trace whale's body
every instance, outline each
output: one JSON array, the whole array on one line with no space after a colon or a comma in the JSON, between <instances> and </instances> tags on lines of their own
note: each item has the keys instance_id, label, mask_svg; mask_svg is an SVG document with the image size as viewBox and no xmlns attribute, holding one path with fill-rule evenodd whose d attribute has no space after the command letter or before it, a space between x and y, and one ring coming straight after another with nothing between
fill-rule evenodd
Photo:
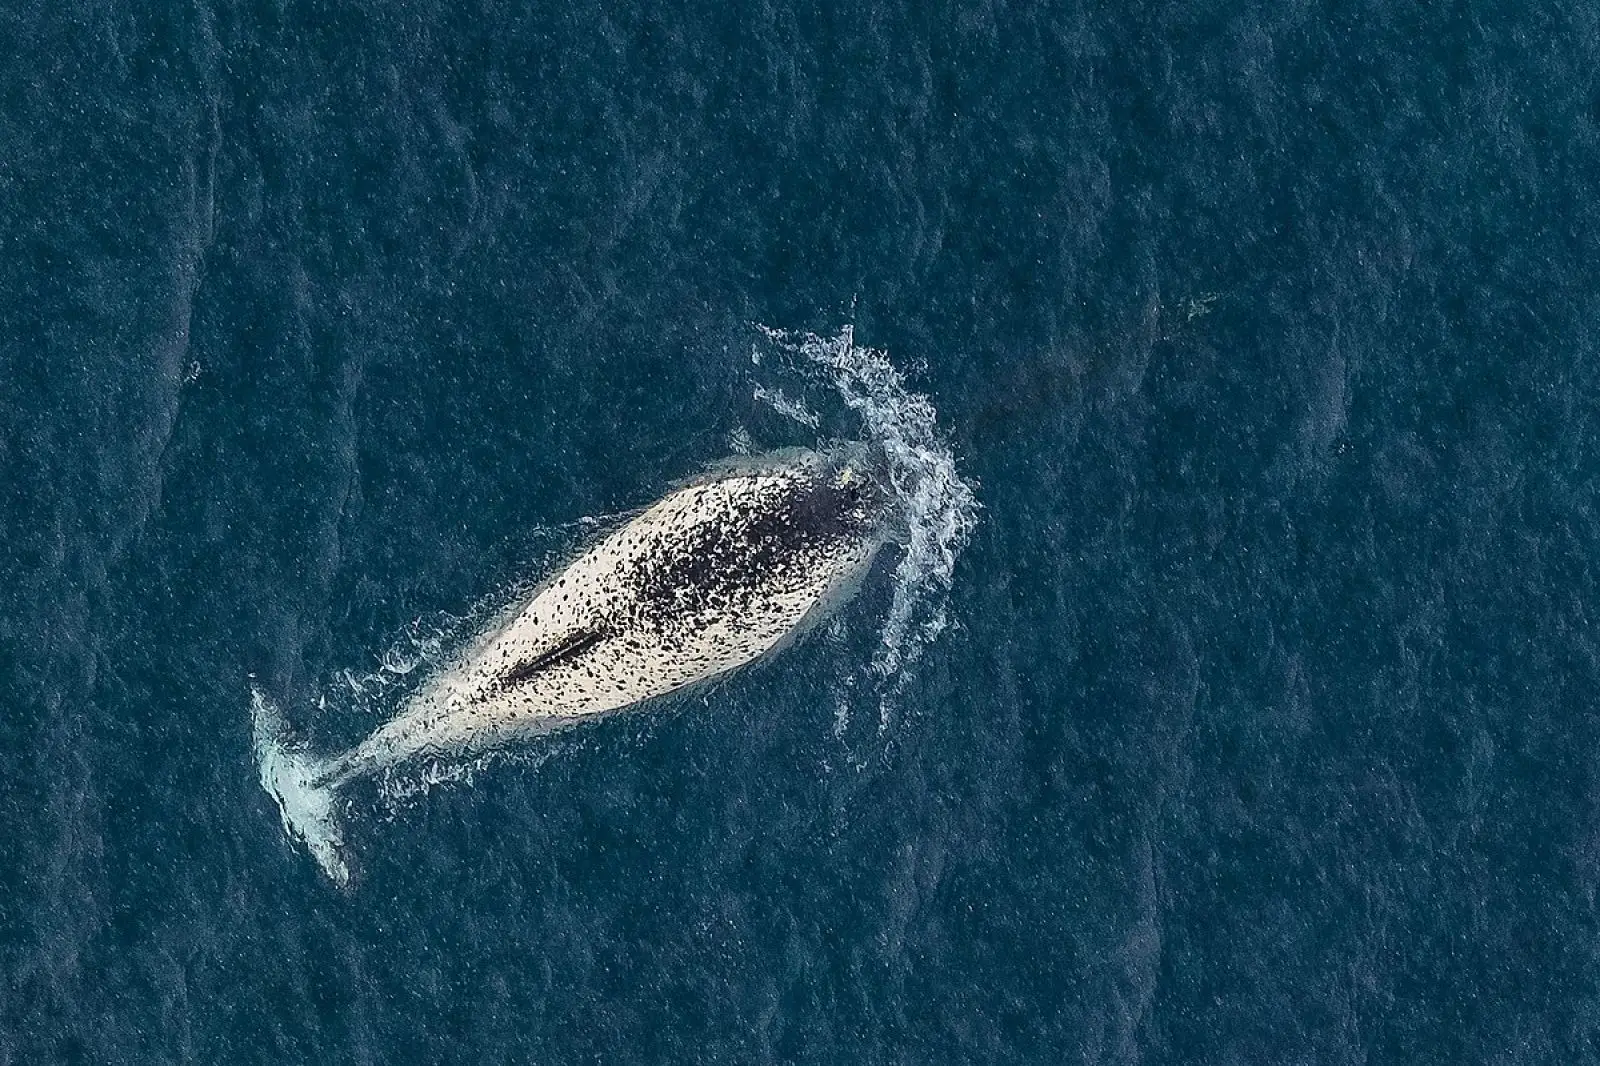
<instances>
[{"instance_id":1,"label":"whale's body","mask_svg":"<svg viewBox=\"0 0 1600 1066\"><path fill-rule=\"evenodd\" d=\"M773 456L681 487L600 540L539 589L520 600L416 689L392 719L345 754L320 760L289 750L281 718L258 692L255 730L264 783L277 796L290 832L303 838L334 881L349 879L332 810L333 793L348 782L418 759L485 751L629 708L734 671L779 647L853 589L882 541L883 498L855 451Z\"/></svg>"}]
</instances>

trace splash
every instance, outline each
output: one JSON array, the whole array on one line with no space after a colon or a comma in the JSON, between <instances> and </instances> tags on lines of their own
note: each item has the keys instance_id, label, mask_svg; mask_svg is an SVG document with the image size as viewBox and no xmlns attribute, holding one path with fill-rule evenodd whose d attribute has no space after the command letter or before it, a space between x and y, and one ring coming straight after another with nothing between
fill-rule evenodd
<instances>
[{"instance_id":1,"label":"splash","mask_svg":"<svg viewBox=\"0 0 1600 1066\"><path fill-rule=\"evenodd\" d=\"M755 399L770 406L773 410L799 424L817 430L821 420L802 403L793 400L786 396L781 389L764 387L757 385L753 394Z\"/></svg>"},{"instance_id":2,"label":"splash","mask_svg":"<svg viewBox=\"0 0 1600 1066\"><path fill-rule=\"evenodd\" d=\"M972 485L959 476L951 447L938 428L935 409L926 397L908 389L904 376L881 350L855 345L852 325L830 337L757 325L764 338L806 376L831 387L887 458L889 482L904 520L904 551L895 570L893 596L870 669L886 684L885 698L880 705L879 733L889 728L892 702L923 650L949 626L947 602L957 559L976 522L979 507Z\"/></svg>"}]
</instances>

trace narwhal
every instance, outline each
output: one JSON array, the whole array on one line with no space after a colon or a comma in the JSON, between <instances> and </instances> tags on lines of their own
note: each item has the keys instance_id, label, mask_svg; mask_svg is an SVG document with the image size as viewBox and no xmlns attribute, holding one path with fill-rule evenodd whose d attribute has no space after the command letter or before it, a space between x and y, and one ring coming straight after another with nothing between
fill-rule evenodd
<instances>
[{"instance_id":1,"label":"narwhal","mask_svg":"<svg viewBox=\"0 0 1600 1066\"><path fill-rule=\"evenodd\" d=\"M465 756L496 749L659 699L727 674L779 649L849 596L884 541L889 498L864 447L844 446L826 452L798 451L747 460L682 486L599 540L548 581L504 610L401 702L395 716L343 754L317 758L292 741L281 714L259 690L253 692L254 733L262 783L278 801L288 833L302 840L333 882L347 885L351 875L334 809L336 793L350 782L419 760Z\"/></svg>"}]
</instances>

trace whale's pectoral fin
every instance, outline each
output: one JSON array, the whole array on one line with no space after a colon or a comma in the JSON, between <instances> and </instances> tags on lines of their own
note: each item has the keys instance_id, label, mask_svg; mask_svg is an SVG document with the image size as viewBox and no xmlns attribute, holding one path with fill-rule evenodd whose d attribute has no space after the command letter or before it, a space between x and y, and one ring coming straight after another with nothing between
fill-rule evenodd
<instances>
[{"instance_id":1,"label":"whale's pectoral fin","mask_svg":"<svg viewBox=\"0 0 1600 1066\"><path fill-rule=\"evenodd\" d=\"M295 742L280 711L260 690L252 687L253 744L263 787L272 795L279 807L286 833L293 839L301 839L330 880L341 888L350 887L352 875L335 809L335 785L328 782L329 762L316 758Z\"/></svg>"}]
</instances>

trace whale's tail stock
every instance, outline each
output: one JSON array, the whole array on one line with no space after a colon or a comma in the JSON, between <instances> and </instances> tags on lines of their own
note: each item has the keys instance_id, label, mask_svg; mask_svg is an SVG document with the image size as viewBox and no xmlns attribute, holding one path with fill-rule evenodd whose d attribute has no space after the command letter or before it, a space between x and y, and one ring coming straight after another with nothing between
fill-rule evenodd
<instances>
[{"instance_id":1,"label":"whale's tail stock","mask_svg":"<svg viewBox=\"0 0 1600 1066\"><path fill-rule=\"evenodd\" d=\"M287 835L304 843L325 874L342 889L351 885L351 870L335 808L337 783L330 774L334 761L316 758L293 736L279 708L256 687L252 686L253 746L258 763L261 783L277 802Z\"/></svg>"}]
</instances>

